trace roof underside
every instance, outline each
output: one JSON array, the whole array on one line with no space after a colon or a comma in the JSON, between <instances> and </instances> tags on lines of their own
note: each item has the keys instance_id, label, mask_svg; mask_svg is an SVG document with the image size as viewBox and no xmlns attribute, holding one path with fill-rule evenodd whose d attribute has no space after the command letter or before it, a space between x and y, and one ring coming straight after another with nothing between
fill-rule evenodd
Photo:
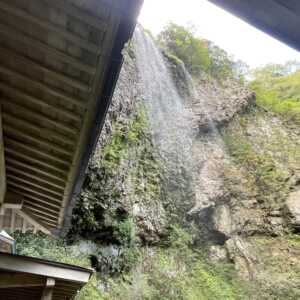
<instances>
[{"instance_id":1,"label":"roof underside","mask_svg":"<svg viewBox=\"0 0 300 300\"><path fill-rule=\"evenodd\" d=\"M300 51L300 1L296 0L253 0L249 1L241 0L208 0L211 2L231 12L258 28L296 49Z\"/></svg>"},{"instance_id":2,"label":"roof underside","mask_svg":"<svg viewBox=\"0 0 300 300\"><path fill-rule=\"evenodd\" d=\"M51 285L53 297L51 299L56 300L60 300L73 299L76 294L88 281L93 271L89 269L53 262L35 258L0 253L0 291L1 299L12 300L32 300L49 299L51 298L42 298L42 295L47 287L47 279L51 279L52 283Z\"/></svg>"},{"instance_id":3,"label":"roof underside","mask_svg":"<svg viewBox=\"0 0 300 300\"><path fill-rule=\"evenodd\" d=\"M121 49L130 36L130 30L123 35L123 40L118 41L121 28L134 24L140 1L76 0L0 0L0 102L2 114L7 192L23 196L23 209L50 230L59 229L63 226L65 211L74 192L75 185L86 166L92 148L96 141L109 101L114 85L117 75L117 68L111 70L114 59L118 58L117 65L121 64ZM129 19L132 23L124 22L124 18ZM127 7L125 12L126 3L130 3L131 7Z\"/></svg>"}]
</instances>

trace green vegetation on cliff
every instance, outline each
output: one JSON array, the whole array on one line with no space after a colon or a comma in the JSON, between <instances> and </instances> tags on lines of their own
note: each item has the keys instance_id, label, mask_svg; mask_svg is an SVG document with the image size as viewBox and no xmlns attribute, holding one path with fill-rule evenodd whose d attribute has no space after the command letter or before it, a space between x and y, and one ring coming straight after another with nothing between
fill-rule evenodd
<instances>
[{"instance_id":1,"label":"green vegetation on cliff","mask_svg":"<svg viewBox=\"0 0 300 300\"><path fill-rule=\"evenodd\" d=\"M253 72L254 78L250 85L252 89L256 92L258 105L279 115L290 124L300 125L300 71L290 72L287 68L291 66L289 64L284 66L278 65L268 65L265 67L258 69Z\"/></svg>"},{"instance_id":2,"label":"green vegetation on cliff","mask_svg":"<svg viewBox=\"0 0 300 300\"><path fill-rule=\"evenodd\" d=\"M174 225L169 233L168 246L162 247L154 247L150 248L144 247L139 248L138 252L138 256L135 260L131 270L114 276L109 276L103 273L95 274L89 283L79 294L76 299L79 300L93 300L97 299L102 300L170 300L217 300L221 299L228 300L242 299L241 288L238 282L234 280L235 276L232 266L223 264L216 266L209 264L200 252L193 250L192 244L192 237L186 232ZM66 263L71 263L83 266L88 267L89 255L84 254L77 245L69 246L61 241L53 239L44 235L38 235L29 233L25 234L19 233L16 236L18 247L18 254L20 254L54 260Z\"/></svg>"}]
</instances>

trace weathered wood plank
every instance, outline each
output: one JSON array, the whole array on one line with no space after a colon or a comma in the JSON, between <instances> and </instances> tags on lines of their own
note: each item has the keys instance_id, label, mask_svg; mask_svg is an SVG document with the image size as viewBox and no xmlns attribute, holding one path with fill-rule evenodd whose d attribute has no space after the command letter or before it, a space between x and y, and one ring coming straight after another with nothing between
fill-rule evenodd
<instances>
[{"instance_id":1,"label":"weathered wood plank","mask_svg":"<svg viewBox=\"0 0 300 300\"><path fill-rule=\"evenodd\" d=\"M52 152L56 153L61 156L68 162L71 156L72 149L67 149L62 145L50 141L43 138L43 135L36 135L26 130L26 126L18 126L19 122L17 122L18 119L21 123L19 124L25 124L24 122L28 123L29 121L25 121L4 113L5 127L4 125L6 135L15 138L19 138L24 141L31 144L40 149L44 151L48 150L48 152ZM17 128L22 128L23 130L21 131ZM68 138L66 135L66 141ZM33 126L38 126L37 124ZM13 121L16 120L16 122ZM60 136L63 137L63 135Z\"/></svg>"},{"instance_id":2,"label":"weathered wood plank","mask_svg":"<svg viewBox=\"0 0 300 300\"><path fill-rule=\"evenodd\" d=\"M83 63L79 60L42 42L25 34L21 33L14 29L6 25L0 24L0 34L6 36L6 38L13 39L17 42L21 42L28 46L34 47L34 48L43 52L46 56L51 57L60 61L71 65L81 71L88 73L90 75L94 75L95 71L95 68Z\"/></svg>"},{"instance_id":3,"label":"weathered wood plank","mask_svg":"<svg viewBox=\"0 0 300 300\"><path fill-rule=\"evenodd\" d=\"M16 158L8 157L6 157L6 159L7 163L11 163L15 165L16 166L24 167L26 169L32 170L37 173L39 173L55 180L62 183L63 184L65 184L65 180L64 177L61 176L48 171L33 165L28 164L21 161Z\"/></svg>"},{"instance_id":4,"label":"weathered wood plank","mask_svg":"<svg viewBox=\"0 0 300 300\"><path fill-rule=\"evenodd\" d=\"M46 285L46 281L44 277L39 277L27 274L10 273L1 271L0 282L0 289L15 288L20 288L27 287L25 288L32 287L43 287Z\"/></svg>"},{"instance_id":5,"label":"weathered wood plank","mask_svg":"<svg viewBox=\"0 0 300 300\"><path fill-rule=\"evenodd\" d=\"M29 192L16 190L16 192L21 194L24 195L25 199L24 201L30 202L31 201L38 204L45 204L50 206L56 209L60 207L60 203L43 198L39 196L35 196Z\"/></svg>"},{"instance_id":6,"label":"weathered wood plank","mask_svg":"<svg viewBox=\"0 0 300 300\"><path fill-rule=\"evenodd\" d=\"M63 193L61 192L56 192L58 191L51 189L53 188L48 188L43 185L40 183L33 182L32 180L27 179L23 177L19 177L10 173L7 176L7 178L11 179L13 181L17 182L21 182L29 186L31 186L52 194L56 195L59 197L61 197Z\"/></svg>"},{"instance_id":7,"label":"weathered wood plank","mask_svg":"<svg viewBox=\"0 0 300 300\"><path fill-rule=\"evenodd\" d=\"M30 179L31 182L35 180L37 182L41 182L42 185L51 186L63 192L64 190L64 184L58 181L57 183L54 179L53 179L43 175L33 173L28 170L21 169L8 164L6 167L9 172L19 174L23 176L23 178L25 177Z\"/></svg>"},{"instance_id":8,"label":"weathered wood plank","mask_svg":"<svg viewBox=\"0 0 300 300\"><path fill-rule=\"evenodd\" d=\"M27 199L27 197L24 201L24 206L27 207L33 207L41 209L44 211L48 211L49 212L53 214L51 215L55 215L58 216L58 214L59 210L57 206L55 207L47 204L49 203L39 202L35 201L31 199Z\"/></svg>"},{"instance_id":9,"label":"weathered wood plank","mask_svg":"<svg viewBox=\"0 0 300 300\"><path fill-rule=\"evenodd\" d=\"M8 113L8 110L16 113L21 114L24 116L32 117L32 118L49 124L55 128L61 129L63 131L67 133L76 135L78 133L78 129L75 129L75 128L68 125L67 124L56 119L56 120L45 115L40 112L34 111L36 110L26 108L20 105L15 103L11 103L10 100L4 99L0 97L0 102L3 106L3 110ZM5 127L6 123L5 125L4 123L4 129Z\"/></svg>"},{"instance_id":10,"label":"weathered wood plank","mask_svg":"<svg viewBox=\"0 0 300 300\"><path fill-rule=\"evenodd\" d=\"M39 70L41 72L46 76L48 76L58 81L68 85L81 91L88 93L90 92L90 86L76 79L58 72L58 71L50 69L49 67L45 66L40 63L38 63L27 57L23 56L5 48L1 47L0 48L0 54L2 57L6 57L12 59L21 64L28 66L28 68Z\"/></svg>"},{"instance_id":11,"label":"weathered wood plank","mask_svg":"<svg viewBox=\"0 0 300 300\"><path fill-rule=\"evenodd\" d=\"M37 196L41 196L45 198L46 199L48 199L58 203L60 202L60 196L54 196L49 193L49 192L46 193L28 185L29 184L24 184L15 180L8 179L7 181L7 185L9 186L18 188L18 189L23 191L27 191Z\"/></svg>"},{"instance_id":12,"label":"weathered wood plank","mask_svg":"<svg viewBox=\"0 0 300 300\"><path fill-rule=\"evenodd\" d=\"M27 86L31 86L34 89L38 88L39 89L43 91L68 103L84 108L86 107L87 103L82 100L66 94L66 92L61 91L53 87L51 87L47 85L42 82L38 81L32 79L27 76L25 76L20 73L3 66L0 65L0 72L8 76L12 76L18 80L23 81Z\"/></svg>"},{"instance_id":13,"label":"weathered wood plank","mask_svg":"<svg viewBox=\"0 0 300 300\"><path fill-rule=\"evenodd\" d=\"M12 155L14 157L22 159L22 160L31 163L29 164L34 164L38 166L41 166L48 169L51 172L55 173L60 174L64 177L66 177L68 172L69 171L65 168L61 166L55 165L54 164L39 157L30 155L18 150L18 149L11 148L7 145L5 148L5 155L8 156Z\"/></svg>"},{"instance_id":14,"label":"weathered wood plank","mask_svg":"<svg viewBox=\"0 0 300 300\"><path fill-rule=\"evenodd\" d=\"M39 221L27 211L23 209L24 210L19 210L15 212L20 216L27 222L31 224L35 227L42 232L44 232L46 234L51 234L51 232L49 228L45 226L41 225ZM26 273L26 268L25 271ZM29 271L28 269L27 272Z\"/></svg>"},{"instance_id":15,"label":"weathered wood plank","mask_svg":"<svg viewBox=\"0 0 300 300\"><path fill-rule=\"evenodd\" d=\"M95 16L88 13L81 9L80 9L73 5L68 3L67 1L55 0L42 0L52 6L54 6L60 9L68 14L89 25L92 26L98 30L103 31L107 30L107 21Z\"/></svg>"},{"instance_id":16,"label":"weathered wood plank","mask_svg":"<svg viewBox=\"0 0 300 300\"><path fill-rule=\"evenodd\" d=\"M39 125L37 125L25 119L21 119L10 114L3 112L2 116L4 121L7 123L13 124L18 127L22 128L25 133L30 136L35 136L48 138L47 141L48 141L55 144L63 144L65 149L65 147L70 148L70 153L74 148L75 140L66 135L63 135L53 130L50 130ZM49 149L49 146L47 146L46 149Z\"/></svg>"},{"instance_id":17,"label":"weathered wood plank","mask_svg":"<svg viewBox=\"0 0 300 300\"><path fill-rule=\"evenodd\" d=\"M23 204L23 196L19 195L20 194L13 193L9 191L7 191L4 202L4 205L5 209L9 209L16 210L21 209Z\"/></svg>"},{"instance_id":18,"label":"weathered wood plank","mask_svg":"<svg viewBox=\"0 0 300 300\"><path fill-rule=\"evenodd\" d=\"M36 217L37 220L41 220L39 221L43 224L47 224L50 227L55 228L57 225L57 221L55 221L48 218L50 217L44 216L41 212L37 212L30 209L30 207L27 207L26 210L28 212L30 212L31 216Z\"/></svg>"},{"instance_id":19,"label":"weathered wood plank","mask_svg":"<svg viewBox=\"0 0 300 300\"><path fill-rule=\"evenodd\" d=\"M37 106L37 107L41 107L47 109L52 113L54 113L60 115L65 118L72 120L73 120L79 123L81 122L81 118L75 113L64 108L65 107L60 107L56 105L52 105L52 104L42 99L37 98L34 96L22 91L15 87L9 86L9 85L2 82L0 82L0 90L2 90L3 91L5 95L9 95L15 101L16 101L16 97L24 103L24 101L27 102L31 103Z\"/></svg>"},{"instance_id":20,"label":"weathered wood plank","mask_svg":"<svg viewBox=\"0 0 300 300\"><path fill-rule=\"evenodd\" d=\"M88 41L77 36L66 30L64 27L56 25L47 21L32 15L27 12L23 10L5 3L1 0L0 3L0 9L14 16L22 19L42 28L50 31L62 37L80 47L93 53L97 54L100 52L100 48L96 45L88 42Z\"/></svg>"},{"instance_id":21,"label":"weathered wood plank","mask_svg":"<svg viewBox=\"0 0 300 300\"><path fill-rule=\"evenodd\" d=\"M65 168L69 168L70 166L71 161L67 159L59 157L56 155L50 152L44 150L40 150L36 147L21 142L6 136L5 139L5 144L9 147L15 148L21 151L29 152L42 158L43 159L49 159L47 160L54 162L52 163L57 163Z\"/></svg>"},{"instance_id":22,"label":"weathered wood plank","mask_svg":"<svg viewBox=\"0 0 300 300\"><path fill-rule=\"evenodd\" d=\"M37 207L33 205L27 205L27 201L24 205L24 207L25 207L33 212L38 214L39 215L41 214L43 216L48 220L54 222L54 224L56 224L58 217L58 211L50 211L41 207L42 206Z\"/></svg>"}]
</instances>

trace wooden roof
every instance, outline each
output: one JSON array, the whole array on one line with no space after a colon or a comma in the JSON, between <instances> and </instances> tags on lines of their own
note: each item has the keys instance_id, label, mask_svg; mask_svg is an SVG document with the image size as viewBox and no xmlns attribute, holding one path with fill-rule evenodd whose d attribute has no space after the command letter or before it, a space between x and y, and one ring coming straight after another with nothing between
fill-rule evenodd
<instances>
[{"instance_id":1,"label":"wooden roof","mask_svg":"<svg viewBox=\"0 0 300 300\"><path fill-rule=\"evenodd\" d=\"M249 1L241 0L208 0L211 2L225 9L243 19L258 28L296 49L300 52L300 1L296 0L253 0ZM259 45L254 45L255 47L259 47Z\"/></svg>"},{"instance_id":2,"label":"wooden roof","mask_svg":"<svg viewBox=\"0 0 300 300\"><path fill-rule=\"evenodd\" d=\"M34 258L8 254L4 253L0 253L0 291L1 299L12 300L34 300L47 299L60 300L73 299L77 293L88 281L93 272L92 270L70 265Z\"/></svg>"},{"instance_id":3,"label":"wooden roof","mask_svg":"<svg viewBox=\"0 0 300 300\"><path fill-rule=\"evenodd\" d=\"M137 0L120 0L116 1L102 0L0 0L0 100L4 143L7 192L13 194L22 196L23 202L22 210L50 230L59 230L63 227L66 215L70 215L73 204L71 200L80 189L87 163L100 131L118 75L122 60L121 50L131 36L136 20L141 1Z\"/></svg>"}]
</instances>

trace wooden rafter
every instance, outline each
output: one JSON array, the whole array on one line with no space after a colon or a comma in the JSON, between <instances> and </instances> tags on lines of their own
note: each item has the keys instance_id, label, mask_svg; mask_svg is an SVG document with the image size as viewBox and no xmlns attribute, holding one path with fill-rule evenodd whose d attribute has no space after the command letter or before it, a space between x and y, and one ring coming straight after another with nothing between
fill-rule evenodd
<instances>
[{"instance_id":1,"label":"wooden rafter","mask_svg":"<svg viewBox=\"0 0 300 300\"><path fill-rule=\"evenodd\" d=\"M70 199L74 195L75 185L81 181L91 152L104 119L120 68L122 59L121 51L131 34L140 0L119 0L115 1L97 0L82 3L75 0L30 0L26 1L16 0L12 1L0 0L0 41L0 105L2 109L0 115L3 121L3 132L5 163L5 170L0 164L0 176L3 168L7 173L6 179L8 190L24 198L22 209L7 210L7 215L11 222L5 227L12 231L14 226L24 231L31 229L35 231L39 230L38 223L42 226L42 231L50 233L52 230L59 233L70 206ZM3 220L0 215L0 227ZM23 218L23 223L18 218Z\"/></svg>"}]
</instances>

